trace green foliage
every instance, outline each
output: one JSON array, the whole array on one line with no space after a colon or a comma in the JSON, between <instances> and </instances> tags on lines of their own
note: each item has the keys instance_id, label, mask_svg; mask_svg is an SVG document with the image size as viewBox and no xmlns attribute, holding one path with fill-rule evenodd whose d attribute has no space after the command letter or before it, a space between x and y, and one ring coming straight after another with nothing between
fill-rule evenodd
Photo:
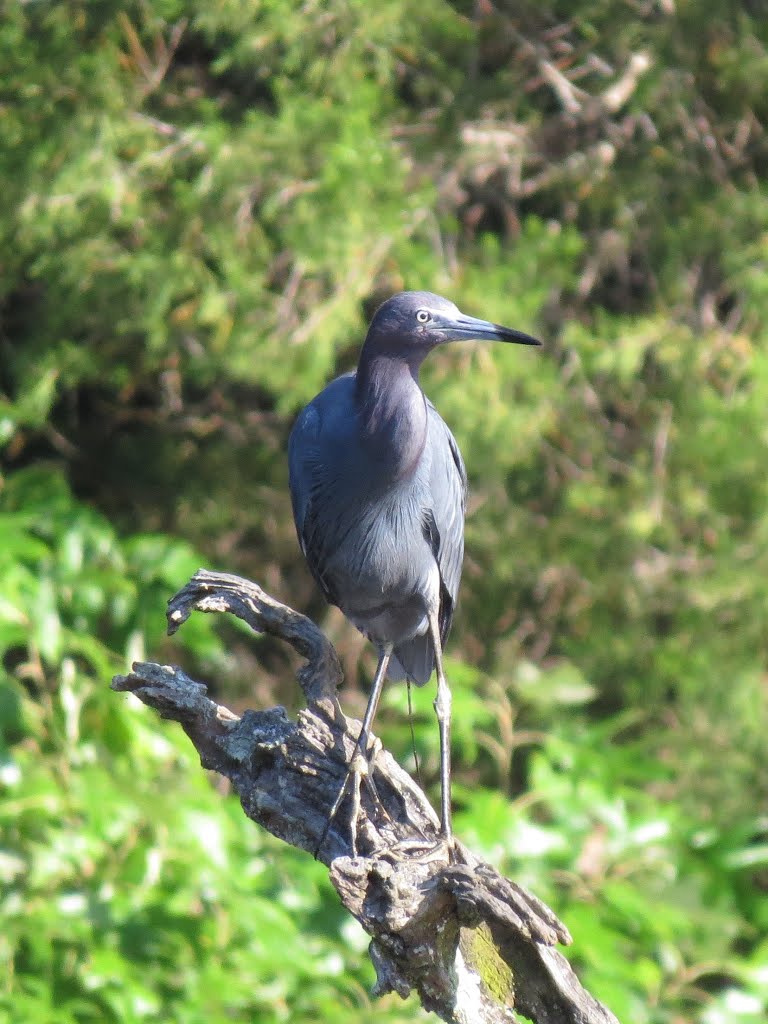
<instances>
[{"instance_id":1,"label":"green foliage","mask_svg":"<svg viewBox=\"0 0 768 1024\"><path fill-rule=\"evenodd\" d=\"M110 693L105 683L121 663L117 650L140 655L143 643L157 644L157 626L163 619L160 597L170 589L169 577L185 578L197 563L184 542L136 536L122 542L102 517L73 499L60 476L43 469L14 474L2 498L4 600L0 609L0 650L5 668L0 675L0 894L2 913L0 1011L16 1022L146 1021L272 1021L334 1019L374 1020L368 993L373 973L364 956L365 937L344 919L319 865L256 832L233 799L225 799L204 775L188 742L175 728L164 728L136 699ZM189 655L217 664L224 651L199 616L182 640ZM375 1019L401 1020L399 1007L375 1010Z\"/></svg>"},{"instance_id":2,"label":"green foliage","mask_svg":"<svg viewBox=\"0 0 768 1024\"><path fill-rule=\"evenodd\" d=\"M177 0L7 3L0 24L4 64L0 119L0 742L1 1012L18 1021L416 1020L415 1006L368 1001L372 971L314 864L259 835L201 773L184 740L105 686L134 657L181 661L200 676L217 679L232 701L252 700L255 648L263 700L297 701L285 652L194 617L172 642L163 637L165 601L201 563L243 572L326 622L351 672L369 666L354 631L324 609L296 550L287 495L284 444L295 412L333 373L352 367L365 323L379 299L399 287L434 287L472 311L542 334L541 352L456 347L427 361L423 382L460 439L472 486L462 601L451 646L459 831L557 906L574 934L573 956L586 981L626 1022L756 1024L768 1009L766 614L768 567L766 284L768 24L756 3L621 5L610 0L474 5L427 0L310 3ZM415 693L415 744L427 785L436 782L437 739L428 687ZM385 740L410 764L405 691L393 689L379 724Z\"/></svg>"}]
</instances>

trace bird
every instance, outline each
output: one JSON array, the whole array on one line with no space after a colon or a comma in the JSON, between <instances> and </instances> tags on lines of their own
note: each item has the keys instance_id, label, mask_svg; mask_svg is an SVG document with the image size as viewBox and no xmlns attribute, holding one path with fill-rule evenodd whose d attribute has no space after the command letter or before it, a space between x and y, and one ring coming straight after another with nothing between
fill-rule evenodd
<instances>
[{"instance_id":1,"label":"bird","mask_svg":"<svg viewBox=\"0 0 768 1024\"><path fill-rule=\"evenodd\" d=\"M366 757L370 731L386 679L424 685L436 668L437 688L434 703L440 738L440 842L453 843L450 788L451 695L443 667L443 651L454 616L462 570L468 474L454 436L421 388L418 372L427 354L440 345L461 340L492 340L532 346L542 344L529 334L463 314L452 301L428 291L402 291L385 300L373 315L355 370L333 379L299 414L288 440L289 485L297 537L311 573L322 592L377 649L378 659L367 707L345 783L328 818L321 846L341 803L351 772L366 777L365 769L355 768L357 754ZM356 824L360 798L357 779L352 824L352 851L356 856Z\"/></svg>"}]
</instances>

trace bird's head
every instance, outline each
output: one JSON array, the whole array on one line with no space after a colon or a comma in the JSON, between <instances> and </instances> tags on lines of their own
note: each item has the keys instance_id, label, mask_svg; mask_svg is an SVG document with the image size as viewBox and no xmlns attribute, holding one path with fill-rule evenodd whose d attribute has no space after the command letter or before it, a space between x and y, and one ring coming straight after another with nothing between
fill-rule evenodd
<instances>
[{"instance_id":1,"label":"bird's head","mask_svg":"<svg viewBox=\"0 0 768 1024\"><path fill-rule=\"evenodd\" d=\"M433 347L447 342L463 340L494 340L529 345L541 345L538 340L524 333L484 320L465 315L449 300L430 292L420 291L406 291L395 294L381 305L374 316L369 329L367 338L377 349L390 348L405 355L412 353L423 358Z\"/></svg>"}]
</instances>

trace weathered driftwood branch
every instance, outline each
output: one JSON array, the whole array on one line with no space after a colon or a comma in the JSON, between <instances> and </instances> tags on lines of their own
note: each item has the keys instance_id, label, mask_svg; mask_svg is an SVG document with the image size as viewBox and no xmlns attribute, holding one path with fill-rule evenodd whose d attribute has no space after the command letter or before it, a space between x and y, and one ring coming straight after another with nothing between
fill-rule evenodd
<instances>
[{"instance_id":1,"label":"weathered driftwood branch","mask_svg":"<svg viewBox=\"0 0 768 1024\"><path fill-rule=\"evenodd\" d=\"M456 1024L489 1024L516 1020L515 1011L540 1024L617 1024L613 1015L584 990L555 944L571 942L566 928L546 906L458 844L451 864L440 846L424 855L424 839L438 839L438 820L424 794L386 751L379 750L372 772L380 803L376 804L363 794L357 837L360 856L351 856L350 837L342 821L330 828L319 853L344 904L372 937L370 952L378 975L377 994L394 990L404 997L415 988L425 1008ZM134 664L132 675L115 677L112 689L131 692L165 717L180 723L200 754L202 765L230 778L248 816L286 842L314 853L323 836L328 813L344 781L360 723L345 719L335 695L342 676L336 652L313 622L269 597L257 585L234 576L201 571L169 602L169 632L174 632L194 610L234 613L257 631L270 633L290 643L308 662L298 673L308 704L293 723L281 707L235 715L207 698L205 686L190 679L178 668L147 663ZM408 854L408 842L420 841L422 849Z\"/></svg>"}]
</instances>

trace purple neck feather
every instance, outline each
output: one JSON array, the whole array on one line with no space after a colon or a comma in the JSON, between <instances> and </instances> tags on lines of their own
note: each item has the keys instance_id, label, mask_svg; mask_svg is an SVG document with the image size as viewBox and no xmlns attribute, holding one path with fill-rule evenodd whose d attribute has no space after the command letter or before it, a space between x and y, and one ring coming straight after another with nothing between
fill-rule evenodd
<instances>
[{"instance_id":1,"label":"purple neck feather","mask_svg":"<svg viewBox=\"0 0 768 1024\"><path fill-rule=\"evenodd\" d=\"M426 400L418 382L418 375L421 358L408 360L400 353L376 350L376 346L366 344L362 351L356 379L356 390L364 442L374 460L381 464L387 478L397 480L409 476L415 469L426 444L427 428Z\"/></svg>"}]
</instances>

